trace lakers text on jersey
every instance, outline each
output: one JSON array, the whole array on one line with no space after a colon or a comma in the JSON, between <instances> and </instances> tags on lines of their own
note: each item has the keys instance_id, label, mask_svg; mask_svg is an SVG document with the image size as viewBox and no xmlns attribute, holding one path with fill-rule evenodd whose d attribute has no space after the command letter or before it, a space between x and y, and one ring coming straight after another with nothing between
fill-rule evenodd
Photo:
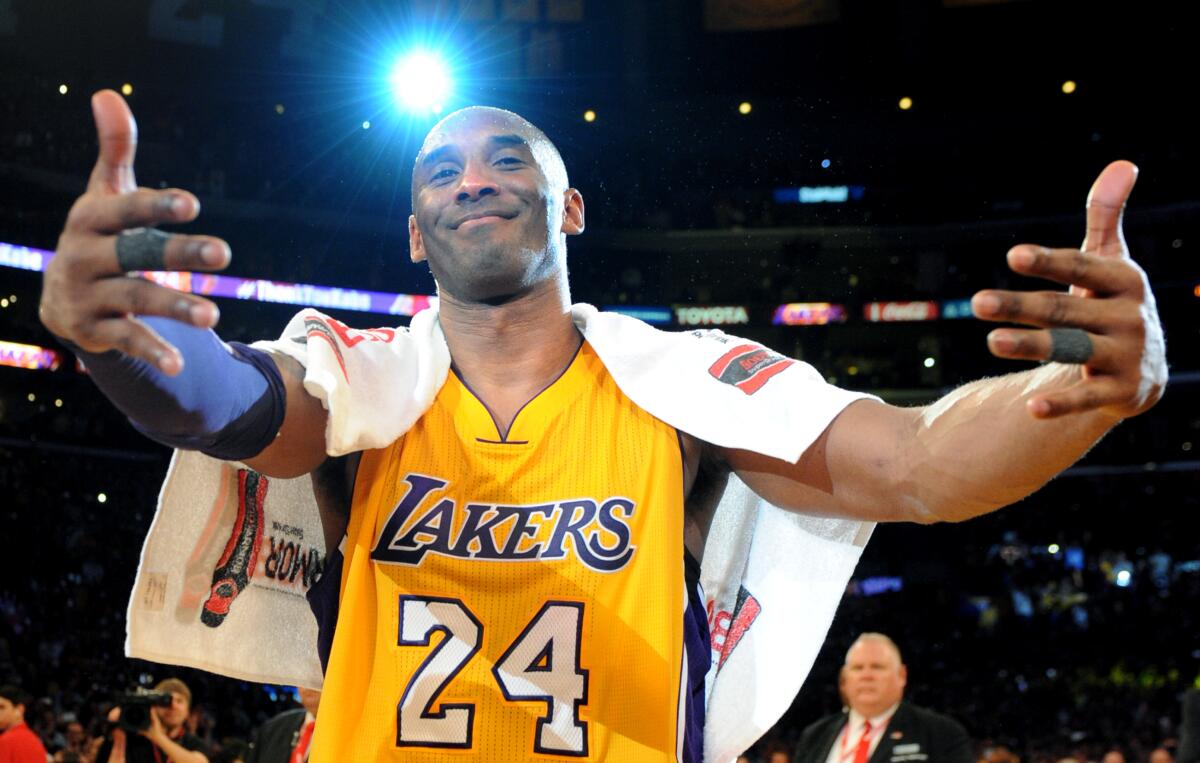
<instances>
[{"instance_id":1,"label":"lakers text on jersey","mask_svg":"<svg viewBox=\"0 0 1200 763\"><path fill-rule=\"evenodd\" d=\"M358 475L342 570L340 607L313 750L313 761L510 761L549 760L673 761L682 747L684 691L683 473L678 432L638 408L621 392L586 342L558 380L523 407L503 439L486 408L453 373L429 410L405 436L386 448L364 453Z\"/></svg>"}]
</instances>

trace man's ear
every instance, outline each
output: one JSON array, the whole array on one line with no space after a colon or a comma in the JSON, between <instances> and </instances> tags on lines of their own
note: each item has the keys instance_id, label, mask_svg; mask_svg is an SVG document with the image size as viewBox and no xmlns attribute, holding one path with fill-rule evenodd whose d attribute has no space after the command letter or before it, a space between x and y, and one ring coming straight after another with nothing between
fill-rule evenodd
<instances>
[{"instance_id":1,"label":"man's ear","mask_svg":"<svg viewBox=\"0 0 1200 763\"><path fill-rule=\"evenodd\" d=\"M419 263L426 260L426 253L424 248L422 235L417 225L415 215L410 215L408 221L410 248L410 258L413 263Z\"/></svg>"},{"instance_id":2,"label":"man's ear","mask_svg":"<svg viewBox=\"0 0 1200 763\"><path fill-rule=\"evenodd\" d=\"M561 232L570 235L577 235L583 232L585 228L585 211L583 197L577 189L569 188L564 193L564 199L563 220L560 228Z\"/></svg>"}]
</instances>

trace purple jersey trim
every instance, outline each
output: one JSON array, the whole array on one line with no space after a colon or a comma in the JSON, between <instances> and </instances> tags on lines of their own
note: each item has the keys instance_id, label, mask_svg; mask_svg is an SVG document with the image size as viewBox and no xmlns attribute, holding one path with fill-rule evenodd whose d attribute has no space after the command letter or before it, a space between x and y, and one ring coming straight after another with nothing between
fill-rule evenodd
<instances>
[{"instance_id":1,"label":"purple jersey trim","mask_svg":"<svg viewBox=\"0 0 1200 763\"><path fill-rule=\"evenodd\" d=\"M317 646L323 674L327 669L339 612L339 596L344 558L340 547L328 553L326 565L319 580L312 585L306 594L306 598L317 622L318 628L318 637Z\"/></svg>"},{"instance_id":2,"label":"purple jersey trim","mask_svg":"<svg viewBox=\"0 0 1200 763\"><path fill-rule=\"evenodd\" d=\"M701 763L703 759L703 735L705 720L705 682L711 661L711 653L708 623L702 590L699 582L700 564L685 550L685 583L688 595L688 607L684 614L684 647L688 662L686 688L688 695L685 701L686 713L682 763Z\"/></svg>"}]
</instances>

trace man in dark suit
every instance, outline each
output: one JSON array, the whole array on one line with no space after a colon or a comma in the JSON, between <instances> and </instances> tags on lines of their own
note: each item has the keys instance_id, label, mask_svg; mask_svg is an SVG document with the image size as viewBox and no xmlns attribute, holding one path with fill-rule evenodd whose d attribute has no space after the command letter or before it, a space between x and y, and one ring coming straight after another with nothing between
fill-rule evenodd
<instances>
[{"instance_id":1,"label":"man in dark suit","mask_svg":"<svg viewBox=\"0 0 1200 763\"><path fill-rule=\"evenodd\" d=\"M840 676L839 688L848 710L819 720L804 730L792 763L974 763L972 745L963 726L951 718L902 701L908 674L898 648L890 638L880 633L863 633L850 647Z\"/></svg>"},{"instance_id":2,"label":"man in dark suit","mask_svg":"<svg viewBox=\"0 0 1200 763\"><path fill-rule=\"evenodd\" d=\"M1180 728L1180 739L1175 763L1200 763L1200 689L1192 689L1185 694L1183 705L1182 720Z\"/></svg>"},{"instance_id":3,"label":"man in dark suit","mask_svg":"<svg viewBox=\"0 0 1200 763\"><path fill-rule=\"evenodd\" d=\"M315 689L299 688L299 695L302 707L286 711L266 721L254 735L246 763L303 763L307 761L321 694Z\"/></svg>"}]
</instances>

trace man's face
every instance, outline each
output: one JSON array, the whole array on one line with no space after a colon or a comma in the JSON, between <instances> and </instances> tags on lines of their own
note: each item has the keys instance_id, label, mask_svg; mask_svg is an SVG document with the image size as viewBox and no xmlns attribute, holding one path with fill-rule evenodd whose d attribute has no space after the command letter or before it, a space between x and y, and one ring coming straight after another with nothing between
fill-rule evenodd
<instances>
[{"instance_id":1,"label":"man's face","mask_svg":"<svg viewBox=\"0 0 1200 763\"><path fill-rule=\"evenodd\" d=\"M74 748L82 745L86 738L85 731L81 723L77 722L72 722L67 725L65 735L68 745Z\"/></svg>"},{"instance_id":2,"label":"man's face","mask_svg":"<svg viewBox=\"0 0 1200 763\"><path fill-rule=\"evenodd\" d=\"M582 199L565 188L565 177L553 148L521 122L499 111L471 110L448 119L428 136L413 177L413 215L409 222L413 261L427 260L441 290L463 301L496 302L518 295L564 266L565 234L582 231ZM577 200L580 225L564 224L564 210Z\"/></svg>"},{"instance_id":3,"label":"man's face","mask_svg":"<svg viewBox=\"0 0 1200 763\"><path fill-rule=\"evenodd\" d=\"M866 640L857 643L849 652L843 671L845 696L850 707L865 716L872 717L881 713L900 701L906 684L906 667L900 662L898 654L886 643L874 640Z\"/></svg>"},{"instance_id":4,"label":"man's face","mask_svg":"<svg viewBox=\"0 0 1200 763\"><path fill-rule=\"evenodd\" d=\"M11 700L5 697L0 697L0 733L22 722L22 713L18 706L13 704Z\"/></svg>"},{"instance_id":5,"label":"man's face","mask_svg":"<svg viewBox=\"0 0 1200 763\"><path fill-rule=\"evenodd\" d=\"M154 712L158 713L159 719L168 732L173 732L183 725L190 711L189 702L184 694L172 691L172 703L169 707L153 708Z\"/></svg>"}]
</instances>

